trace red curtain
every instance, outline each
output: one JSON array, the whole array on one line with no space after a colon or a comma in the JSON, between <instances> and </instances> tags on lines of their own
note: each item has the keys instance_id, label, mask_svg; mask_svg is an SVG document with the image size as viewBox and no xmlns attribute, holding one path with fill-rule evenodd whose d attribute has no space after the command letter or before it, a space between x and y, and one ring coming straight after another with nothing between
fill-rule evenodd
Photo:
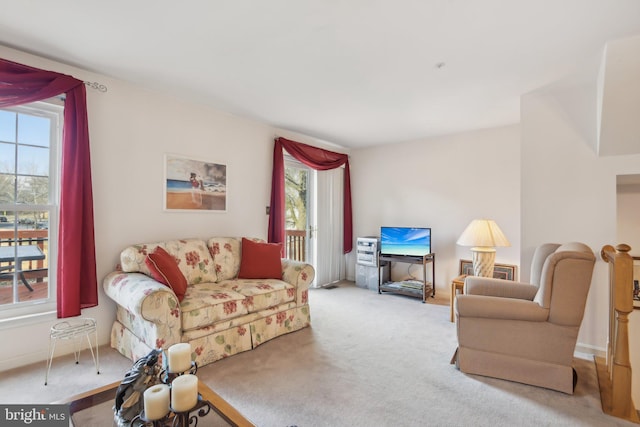
<instances>
[{"instance_id":1,"label":"red curtain","mask_svg":"<svg viewBox=\"0 0 640 427\"><path fill-rule=\"evenodd\" d=\"M67 75L38 69L0 59L0 107L8 107L45 99L64 93L66 94L63 131L61 177L60 214L58 248L57 279L57 316L61 318L81 315L81 309L96 306L98 302L95 249L92 187L85 85L82 81Z\"/></svg>"},{"instance_id":2,"label":"red curtain","mask_svg":"<svg viewBox=\"0 0 640 427\"><path fill-rule=\"evenodd\" d=\"M302 163L316 170L329 170L345 165L344 176L344 224L343 243L344 253L348 253L352 250L353 244L351 192L350 185L350 173L348 155L329 151L279 137L275 139L272 180L268 237L269 242L283 243L285 239L285 233L284 164L283 149Z\"/></svg>"}]
</instances>

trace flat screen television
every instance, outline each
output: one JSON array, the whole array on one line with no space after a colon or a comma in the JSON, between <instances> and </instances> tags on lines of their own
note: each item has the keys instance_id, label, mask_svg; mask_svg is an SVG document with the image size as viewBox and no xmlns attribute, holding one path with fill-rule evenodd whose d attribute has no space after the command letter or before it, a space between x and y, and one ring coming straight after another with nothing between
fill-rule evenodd
<instances>
[{"instance_id":1,"label":"flat screen television","mask_svg":"<svg viewBox=\"0 0 640 427\"><path fill-rule=\"evenodd\" d=\"M383 255L423 256L431 253L431 228L401 227L381 227L380 253Z\"/></svg>"}]
</instances>

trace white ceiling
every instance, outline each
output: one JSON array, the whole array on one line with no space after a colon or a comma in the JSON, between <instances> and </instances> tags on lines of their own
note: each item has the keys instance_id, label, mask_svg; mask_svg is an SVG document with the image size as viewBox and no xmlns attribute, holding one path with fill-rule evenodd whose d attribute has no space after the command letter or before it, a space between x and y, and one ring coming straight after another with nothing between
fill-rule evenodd
<instances>
[{"instance_id":1,"label":"white ceiling","mask_svg":"<svg viewBox=\"0 0 640 427\"><path fill-rule=\"evenodd\" d=\"M546 85L576 71L580 64L602 54L606 42L640 33L640 0L627 0L195 0L183 1L151 0L34 0L30 1L0 0L0 43L4 45L213 106L220 109L351 148L420 139L443 134L519 122L520 95Z\"/></svg>"}]
</instances>

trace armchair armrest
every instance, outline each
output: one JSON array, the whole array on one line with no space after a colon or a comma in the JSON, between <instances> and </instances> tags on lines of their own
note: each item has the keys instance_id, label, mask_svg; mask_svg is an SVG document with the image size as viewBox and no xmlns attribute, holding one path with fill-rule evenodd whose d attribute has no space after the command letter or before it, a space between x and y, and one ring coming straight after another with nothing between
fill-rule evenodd
<instances>
[{"instance_id":1,"label":"armchair armrest","mask_svg":"<svg viewBox=\"0 0 640 427\"><path fill-rule=\"evenodd\" d=\"M455 309L459 317L467 317L486 318L508 320L518 320L543 322L548 319L549 310L542 307L535 302L522 299L497 297L493 296L467 295L457 295L455 303Z\"/></svg>"},{"instance_id":2,"label":"armchair armrest","mask_svg":"<svg viewBox=\"0 0 640 427\"><path fill-rule=\"evenodd\" d=\"M126 273L117 271L107 275L102 283L105 293L119 305L132 315L133 321L139 323L139 327L146 331L143 337L152 348L156 348L159 340L163 344L170 345L181 341L181 312L178 299L172 289L141 273Z\"/></svg>"},{"instance_id":3,"label":"armchair armrest","mask_svg":"<svg viewBox=\"0 0 640 427\"><path fill-rule=\"evenodd\" d=\"M311 283L315 277L315 270L312 265L299 261L284 258L281 260L282 264L282 277L284 281L296 287L296 302L298 306L304 305L308 303L308 290Z\"/></svg>"},{"instance_id":4,"label":"armchair armrest","mask_svg":"<svg viewBox=\"0 0 640 427\"><path fill-rule=\"evenodd\" d=\"M481 295L508 298L514 298L532 301L538 290L537 286L526 283L500 279L472 276L468 276L465 280L464 293L470 295Z\"/></svg>"}]
</instances>

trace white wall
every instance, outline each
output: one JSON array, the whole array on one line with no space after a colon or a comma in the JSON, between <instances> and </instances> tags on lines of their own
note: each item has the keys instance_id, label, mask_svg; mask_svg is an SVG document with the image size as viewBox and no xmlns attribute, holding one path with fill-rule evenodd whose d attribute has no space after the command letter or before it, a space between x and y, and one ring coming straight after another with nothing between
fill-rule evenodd
<instances>
[{"instance_id":1,"label":"white wall","mask_svg":"<svg viewBox=\"0 0 640 427\"><path fill-rule=\"evenodd\" d=\"M617 185L617 236L616 243L625 243L631 246L631 255L640 256L640 184L629 184L627 185Z\"/></svg>"},{"instance_id":2,"label":"white wall","mask_svg":"<svg viewBox=\"0 0 640 427\"><path fill-rule=\"evenodd\" d=\"M92 160L97 268L99 284L99 307L82 311L82 315L97 318L100 343L107 343L116 308L101 289L102 278L115 268L121 250L130 244L185 237L205 237L217 235L267 237L268 218L264 208L269 204L273 146L273 139L276 134L313 144L312 139L284 131L279 131L267 125L244 119L204 106L182 101L145 90L127 83L36 57L0 46L0 57L27 65L72 75L77 78L102 83L109 88L105 94L89 88L87 94ZM163 211L163 153L174 153L227 164L228 190L228 213L180 213ZM0 346L0 370L46 359L50 325L56 323L55 315L40 319L0 326L0 341L12 344ZM62 347L55 355L71 351Z\"/></svg>"},{"instance_id":3,"label":"white wall","mask_svg":"<svg viewBox=\"0 0 640 427\"><path fill-rule=\"evenodd\" d=\"M605 350L608 327L607 267L598 254L604 244L616 244L616 175L640 173L640 155L604 157L599 158L576 123L567 112L567 104L563 102L564 87L560 84L523 95L521 104L522 150L522 240L523 258L529 258L538 244L545 242L581 241L589 245L595 252L597 259L583 322L578 339L579 349L598 352ZM592 95L594 103L596 90L595 83L583 85L582 90Z\"/></svg>"},{"instance_id":4,"label":"white wall","mask_svg":"<svg viewBox=\"0 0 640 427\"><path fill-rule=\"evenodd\" d=\"M447 295L452 278L458 275L459 259L471 259L469 248L457 246L455 242L470 221L476 218L492 218L497 222L511 243L511 247L497 249L496 262L519 265L520 258L520 126L512 126L469 132L413 142L359 149L351 151L354 237L380 234L380 226L411 226L432 228L432 248L436 255L435 274L436 291ZM355 275L355 257L350 255L347 265L347 275L352 281Z\"/></svg>"}]
</instances>

